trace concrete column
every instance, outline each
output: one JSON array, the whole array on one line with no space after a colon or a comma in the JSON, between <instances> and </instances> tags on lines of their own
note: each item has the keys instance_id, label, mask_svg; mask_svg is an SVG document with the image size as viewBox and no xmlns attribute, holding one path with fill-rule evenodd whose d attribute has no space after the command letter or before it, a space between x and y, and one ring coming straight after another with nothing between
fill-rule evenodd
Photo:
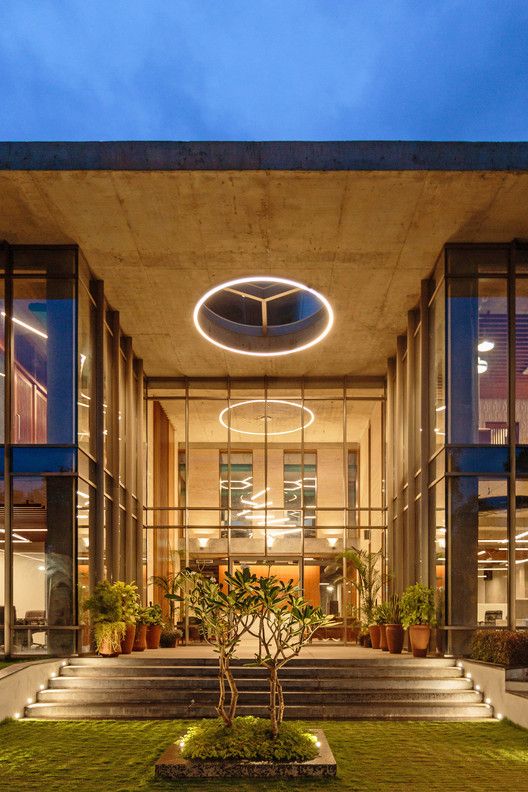
<instances>
[{"instance_id":1,"label":"concrete column","mask_svg":"<svg viewBox=\"0 0 528 792\"><path fill-rule=\"evenodd\" d=\"M90 566L91 586L104 578L104 556L105 550L104 517L105 500L104 496L105 484L104 459L104 344L105 340L104 311L104 283L100 280L93 282L93 294L96 304L95 321L96 325L95 330L94 370L95 380L95 422L96 442L95 446L96 460L96 471L95 514L94 535L90 539L90 548L92 548L92 562Z\"/></svg>"},{"instance_id":2,"label":"concrete column","mask_svg":"<svg viewBox=\"0 0 528 792\"><path fill-rule=\"evenodd\" d=\"M5 655L9 656L12 650L13 637L12 630L14 622L13 617L13 565L11 464L12 418L13 368L13 340L12 323L9 319L12 315L12 258L9 246L5 245L0 248L0 259L5 267L5 303L4 310L6 315L4 319L5 335L5 376L4 380L5 392L4 415L4 555L4 632L3 642Z\"/></svg>"},{"instance_id":3,"label":"concrete column","mask_svg":"<svg viewBox=\"0 0 528 792\"><path fill-rule=\"evenodd\" d=\"M111 577L116 580L122 577L122 562L123 544L121 535L120 514L120 488L119 484L120 468L119 409L119 377L120 355L120 335L119 312L113 312L111 318L113 371L113 377L111 385L112 391L112 429L113 435L111 472L113 478L112 495L113 499L112 506L112 543Z\"/></svg>"},{"instance_id":4,"label":"concrete column","mask_svg":"<svg viewBox=\"0 0 528 792\"><path fill-rule=\"evenodd\" d=\"M74 546L74 523L76 507L75 488L75 479L71 477L52 477L46 478L47 507L47 530L45 542L46 588L46 613L49 627L73 625L75 621L74 606L75 599ZM48 650L51 655L67 655L74 651L74 633L70 630L49 630Z\"/></svg>"},{"instance_id":5,"label":"concrete column","mask_svg":"<svg viewBox=\"0 0 528 792\"><path fill-rule=\"evenodd\" d=\"M407 396L406 403L407 414L406 429L406 452L408 495L408 510L407 517L405 574L407 582L413 584L417 579L417 548L418 544L416 534L417 529L415 517L415 497L416 493L415 480L416 465L415 458L415 434L417 430L415 424L415 409L417 378L415 370L415 348L416 340L414 335L417 324L415 312L409 311L407 318L407 352L406 385Z\"/></svg>"},{"instance_id":6,"label":"concrete column","mask_svg":"<svg viewBox=\"0 0 528 792\"><path fill-rule=\"evenodd\" d=\"M405 336L399 336L397 340L396 375L395 414L395 479L396 509L394 560L393 572L395 579L395 590L401 592L407 584L405 572L405 556L406 552L404 527L403 454L404 396L403 357L405 350Z\"/></svg>"},{"instance_id":7,"label":"concrete column","mask_svg":"<svg viewBox=\"0 0 528 792\"><path fill-rule=\"evenodd\" d=\"M137 476L137 487L136 491L137 501L136 541L135 578L141 598L143 594L143 519L144 497L144 478L145 472L144 460L145 454L143 434L144 414L144 378L143 361L138 359L136 363L136 402L137 412L135 417L136 423L136 454ZM176 476L177 474L177 459L176 462Z\"/></svg>"},{"instance_id":8,"label":"concrete column","mask_svg":"<svg viewBox=\"0 0 528 792\"><path fill-rule=\"evenodd\" d=\"M133 397L135 389L133 362L132 341L130 337L125 337L125 387L126 409L126 448L125 467L126 495L125 548L125 577L127 581L135 580L136 570L136 533L133 521L133 501L132 494L134 469L136 464L136 433L137 417L134 412L134 401Z\"/></svg>"},{"instance_id":9,"label":"concrete column","mask_svg":"<svg viewBox=\"0 0 528 792\"><path fill-rule=\"evenodd\" d=\"M389 572L391 573L390 584L390 588L393 589L393 579L395 559L394 512L394 508L393 499L395 490L394 467L395 419L394 421L395 398L394 380L396 364L394 358L389 358L387 362L387 410L386 433L386 487L387 509L387 533L388 537L387 546L387 559Z\"/></svg>"},{"instance_id":10,"label":"concrete column","mask_svg":"<svg viewBox=\"0 0 528 792\"><path fill-rule=\"evenodd\" d=\"M419 465L421 469L420 488L421 496L419 513L420 519L418 538L418 578L427 585L431 586L435 585L434 554L431 546L433 527L429 525L429 430L429 415L430 405L429 382L430 359L429 350L429 314L428 303L431 283L427 280L423 280L421 284L420 311L421 330L419 340L420 374L417 396L420 400L421 407L420 412L421 426L414 429L420 433L420 454Z\"/></svg>"}]
</instances>

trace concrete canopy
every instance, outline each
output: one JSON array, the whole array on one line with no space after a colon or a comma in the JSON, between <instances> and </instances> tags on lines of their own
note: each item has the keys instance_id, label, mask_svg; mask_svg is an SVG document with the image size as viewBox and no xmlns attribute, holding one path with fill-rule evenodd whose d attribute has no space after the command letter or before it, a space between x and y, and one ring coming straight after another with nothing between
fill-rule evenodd
<instances>
[{"instance_id":1,"label":"concrete canopy","mask_svg":"<svg viewBox=\"0 0 528 792\"><path fill-rule=\"evenodd\" d=\"M383 375L387 357L394 354L396 336L406 328L406 313L418 302L421 279L429 276L443 245L449 242L507 242L516 237L528 237L528 145L520 144L349 143L189 144L154 143L36 144L0 144L0 237L13 244L78 244L96 276L103 279L108 300L121 313L121 322L149 376L290 376ZM231 278L269 273L298 280L322 292L333 304L336 320L332 332L322 343L304 352L266 361L221 351L200 337L192 324L194 302L210 287Z\"/></svg>"}]
</instances>

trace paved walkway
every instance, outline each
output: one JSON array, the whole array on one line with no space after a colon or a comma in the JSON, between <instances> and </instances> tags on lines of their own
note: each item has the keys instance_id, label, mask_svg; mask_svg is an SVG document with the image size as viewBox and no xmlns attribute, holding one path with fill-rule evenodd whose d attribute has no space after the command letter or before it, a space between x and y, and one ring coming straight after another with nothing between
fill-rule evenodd
<instances>
[{"instance_id":1,"label":"paved walkway","mask_svg":"<svg viewBox=\"0 0 528 792\"><path fill-rule=\"evenodd\" d=\"M389 653L354 645L347 646L324 643L325 644L312 644L305 647L301 650L300 659L352 659L371 660L375 658L382 658L387 661L407 659L412 660L412 654L405 652L400 655L393 655ZM178 646L173 649L146 650L140 655L144 658L154 657L163 658L167 657L176 658L207 658L217 656L212 648L206 644L196 644L187 646ZM252 641L244 641L236 655L242 658L252 658L256 652L257 644Z\"/></svg>"}]
</instances>

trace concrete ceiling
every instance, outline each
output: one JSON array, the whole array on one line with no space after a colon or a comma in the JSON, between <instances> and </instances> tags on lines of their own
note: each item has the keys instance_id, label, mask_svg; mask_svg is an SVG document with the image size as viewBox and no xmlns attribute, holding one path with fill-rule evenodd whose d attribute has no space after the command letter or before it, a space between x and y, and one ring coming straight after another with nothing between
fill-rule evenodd
<instances>
[{"instance_id":1,"label":"concrete ceiling","mask_svg":"<svg viewBox=\"0 0 528 792\"><path fill-rule=\"evenodd\" d=\"M134 349L149 376L272 376L383 375L387 357L395 353L396 336L405 330L407 312L417 304L421 280L430 274L445 242L505 242L517 237L528 237L528 171L352 170L303 171L283 170L151 170L0 170L0 237L11 243L78 243L95 275L105 281L105 290L111 306L120 311L123 331L133 337ZM276 274L302 281L325 294L334 306L336 321L331 334L317 346L305 352L267 361L224 352L200 337L191 322L195 302L207 289L231 277Z\"/></svg>"}]
</instances>

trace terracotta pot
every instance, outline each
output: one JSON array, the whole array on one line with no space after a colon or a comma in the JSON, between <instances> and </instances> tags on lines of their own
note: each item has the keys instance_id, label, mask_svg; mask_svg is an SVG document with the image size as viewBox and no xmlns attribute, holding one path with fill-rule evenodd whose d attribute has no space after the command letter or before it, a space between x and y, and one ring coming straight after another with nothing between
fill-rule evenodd
<instances>
[{"instance_id":1,"label":"terracotta pot","mask_svg":"<svg viewBox=\"0 0 528 792\"><path fill-rule=\"evenodd\" d=\"M126 627L125 636L121 642L121 654L131 654L134 645L136 630L136 624L127 624Z\"/></svg>"},{"instance_id":2,"label":"terracotta pot","mask_svg":"<svg viewBox=\"0 0 528 792\"><path fill-rule=\"evenodd\" d=\"M144 651L147 647L147 643L146 639L147 633L147 625L139 622L136 626L135 637L133 647L133 651Z\"/></svg>"},{"instance_id":3,"label":"terracotta pot","mask_svg":"<svg viewBox=\"0 0 528 792\"><path fill-rule=\"evenodd\" d=\"M401 624L386 624L386 636L389 653L396 654L401 654L403 648L404 634L403 628Z\"/></svg>"},{"instance_id":4,"label":"terracotta pot","mask_svg":"<svg viewBox=\"0 0 528 792\"><path fill-rule=\"evenodd\" d=\"M357 645L359 636L360 631L358 627L347 627L347 633L346 640L351 643L355 642Z\"/></svg>"},{"instance_id":5,"label":"terracotta pot","mask_svg":"<svg viewBox=\"0 0 528 792\"><path fill-rule=\"evenodd\" d=\"M380 649L380 625L372 625L368 628L371 641L372 648L376 649Z\"/></svg>"},{"instance_id":6,"label":"terracotta pot","mask_svg":"<svg viewBox=\"0 0 528 792\"><path fill-rule=\"evenodd\" d=\"M104 657L117 657L120 653L113 648L112 643L110 639L106 639L101 642L99 647L98 654Z\"/></svg>"},{"instance_id":7,"label":"terracotta pot","mask_svg":"<svg viewBox=\"0 0 528 792\"><path fill-rule=\"evenodd\" d=\"M147 634L146 639L148 649L158 649L159 647L162 630L162 625L149 625L147 630Z\"/></svg>"},{"instance_id":8,"label":"terracotta pot","mask_svg":"<svg viewBox=\"0 0 528 792\"><path fill-rule=\"evenodd\" d=\"M380 628L380 646L379 648L383 651L388 651L387 639L386 634L386 625L381 623Z\"/></svg>"},{"instance_id":9,"label":"terracotta pot","mask_svg":"<svg viewBox=\"0 0 528 792\"><path fill-rule=\"evenodd\" d=\"M431 633L431 629L429 625L411 625L409 628L409 638L411 643L413 655L415 657L426 657Z\"/></svg>"}]
</instances>

